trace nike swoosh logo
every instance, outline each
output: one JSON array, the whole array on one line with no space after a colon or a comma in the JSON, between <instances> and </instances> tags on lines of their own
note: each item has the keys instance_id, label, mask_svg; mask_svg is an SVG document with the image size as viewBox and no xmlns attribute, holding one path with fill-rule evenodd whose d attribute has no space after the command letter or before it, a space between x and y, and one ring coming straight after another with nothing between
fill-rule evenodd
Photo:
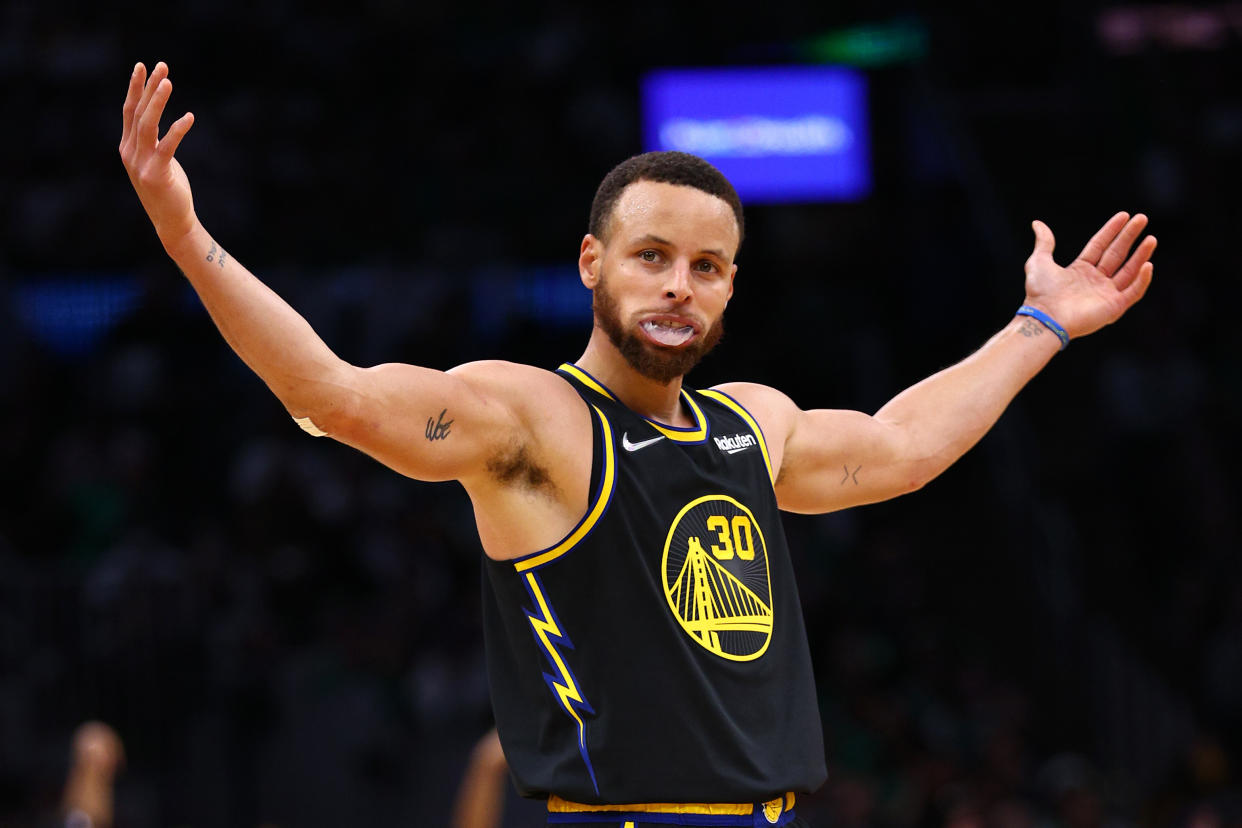
<instances>
[{"instance_id":1,"label":"nike swoosh logo","mask_svg":"<svg viewBox=\"0 0 1242 828\"><path fill-rule=\"evenodd\" d=\"M664 435L638 442L633 442L629 441L627 432L623 436L622 445L625 450L631 452L637 451L645 447L665 439Z\"/></svg>"}]
</instances>

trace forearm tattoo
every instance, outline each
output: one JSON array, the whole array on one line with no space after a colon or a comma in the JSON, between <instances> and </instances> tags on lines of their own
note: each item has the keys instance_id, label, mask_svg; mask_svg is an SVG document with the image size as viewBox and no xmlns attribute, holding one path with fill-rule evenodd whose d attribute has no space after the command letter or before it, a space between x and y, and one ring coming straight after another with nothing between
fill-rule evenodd
<instances>
[{"instance_id":1,"label":"forearm tattoo","mask_svg":"<svg viewBox=\"0 0 1242 828\"><path fill-rule=\"evenodd\" d=\"M220 268L224 268L228 253L221 248L218 248L216 243L212 240L210 248L204 259L208 262L217 262Z\"/></svg>"},{"instance_id":2,"label":"forearm tattoo","mask_svg":"<svg viewBox=\"0 0 1242 828\"><path fill-rule=\"evenodd\" d=\"M1020 327L1020 332L1023 336L1030 338L1042 335L1046 330L1043 325L1030 317L1024 319Z\"/></svg>"},{"instance_id":3,"label":"forearm tattoo","mask_svg":"<svg viewBox=\"0 0 1242 828\"><path fill-rule=\"evenodd\" d=\"M444 420L447 409L443 409L435 420L429 417L426 424L425 433L427 441L433 441L446 439L450 433L450 429L453 424L454 420Z\"/></svg>"},{"instance_id":4,"label":"forearm tattoo","mask_svg":"<svg viewBox=\"0 0 1242 828\"><path fill-rule=\"evenodd\" d=\"M843 465L844 475L840 482L840 485L845 486L851 479L856 487L859 484L857 477L858 472L861 470L861 464L856 467L853 471L850 471L847 464Z\"/></svg>"}]
</instances>

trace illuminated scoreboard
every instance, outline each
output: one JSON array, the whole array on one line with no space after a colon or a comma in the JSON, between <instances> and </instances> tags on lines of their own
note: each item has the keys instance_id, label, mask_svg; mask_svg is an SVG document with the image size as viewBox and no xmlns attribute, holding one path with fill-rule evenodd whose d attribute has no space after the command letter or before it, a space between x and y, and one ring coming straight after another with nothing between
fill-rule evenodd
<instances>
[{"instance_id":1,"label":"illuminated scoreboard","mask_svg":"<svg viewBox=\"0 0 1242 828\"><path fill-rule=\"evenodd\" d=\"M680 150L708 159L728 177L746 203L852 201L867 197L871 188L866 79L859 71L841 67L789 67L658 70L644 77L642 92L644 142L646 150Z\"/></svg>"}]
</instances>

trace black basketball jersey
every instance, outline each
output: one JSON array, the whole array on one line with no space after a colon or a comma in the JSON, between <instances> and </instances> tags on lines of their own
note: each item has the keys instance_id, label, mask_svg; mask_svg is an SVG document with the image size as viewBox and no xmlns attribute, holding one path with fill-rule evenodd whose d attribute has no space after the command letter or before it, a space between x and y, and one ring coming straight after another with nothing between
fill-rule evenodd
<instances>
[{"instance_id":1,"label":"black basketball jersey","mask_svg":"<svg viewBox=\"0 0 1242 828\"><path fill-rule=\"evenodd\" d=\"M489 676L497 727L516 785L525 796L557 796L588 804L655 802L761 802L790 791L814 791L826 777L821 728L802 614L776 502L766 444L757 423L740 404L718 391L682 391L682 403L696 425L672 428L633 413L585 371L568 363L559 370L589 405L594 429L592 484L588 509L580 523L558 544L518 559L486 562L483 599Z\"/></svg>"}]
</instances>

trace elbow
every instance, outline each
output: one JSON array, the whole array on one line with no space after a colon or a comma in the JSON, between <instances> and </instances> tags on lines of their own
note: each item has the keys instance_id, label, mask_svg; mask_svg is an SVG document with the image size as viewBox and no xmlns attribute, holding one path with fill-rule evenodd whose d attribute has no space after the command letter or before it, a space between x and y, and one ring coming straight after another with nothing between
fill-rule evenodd
<instances>
[{"instance_id":1,"label":"elbow","mask_svg":"<svg viewBox=\"0 0 1242 828\"><path fill-rule=\"evenodd\" d=\"M901 488L897 496L914 493L922 489L933 478L923 475L910 475L903 479Z\"/></svg>"},{"instance_id":2,"label":"elbow","mask_svg":"<svg viewBox=\"0 0 1242 828\"><path fill-rule=\"evenodd\" d=\"M911 463L903 476L904 489L902 493L906 494L919 491L938 476L943 470L943 466L931 459L918 462Z\"/></svg>"},{"instance_id":3,"label":"elbow","mask_svg":"<svg viewBox=\"0 0 1242 828\"><path fill-rule=\"evenodd\" d=\"M348 436L357 432L361 427L355 406L328 403L309 406L286 406L287 411L297 425L309 434L316 437L328 436L340 440L348 440Z\"/></svg>"},{"instance_id":4,"label":"elbow","mask_svg":"<svg viewBox=\"0 0 1242 828\"><path fill-rule=\"evenodd\" d=\"M297 417L291 414L295 423L304 431L314 437L319 437L332 436L332 432L320 426L312 417L308 416Z\"/></svg>"},{"instance_id":5,"label":"elbow","mask_svg":"<svg viewBox=\"0 0 1242 828\"><path fill-rule=\"evenodd\" d=\"M907 439L897 454L898 461L895 465L895 478L903 488L903 494L919 491L945 471L961 454L952 447L925 440Z\"/></svg>"},{"instance_id":6,"label":"elbow","mask_svg":"<svg viewBox=\"0 0 1242 828\"><path fill-rule=\"evenodd\" d=\"M359 394L351 386L346 377L336 376L312 381L302 381L280 393L273 387L286 410L298 426L313 436L329 436L339 439L358 430L361 426L362 407Z\"/></svg>"}]
</instances>

